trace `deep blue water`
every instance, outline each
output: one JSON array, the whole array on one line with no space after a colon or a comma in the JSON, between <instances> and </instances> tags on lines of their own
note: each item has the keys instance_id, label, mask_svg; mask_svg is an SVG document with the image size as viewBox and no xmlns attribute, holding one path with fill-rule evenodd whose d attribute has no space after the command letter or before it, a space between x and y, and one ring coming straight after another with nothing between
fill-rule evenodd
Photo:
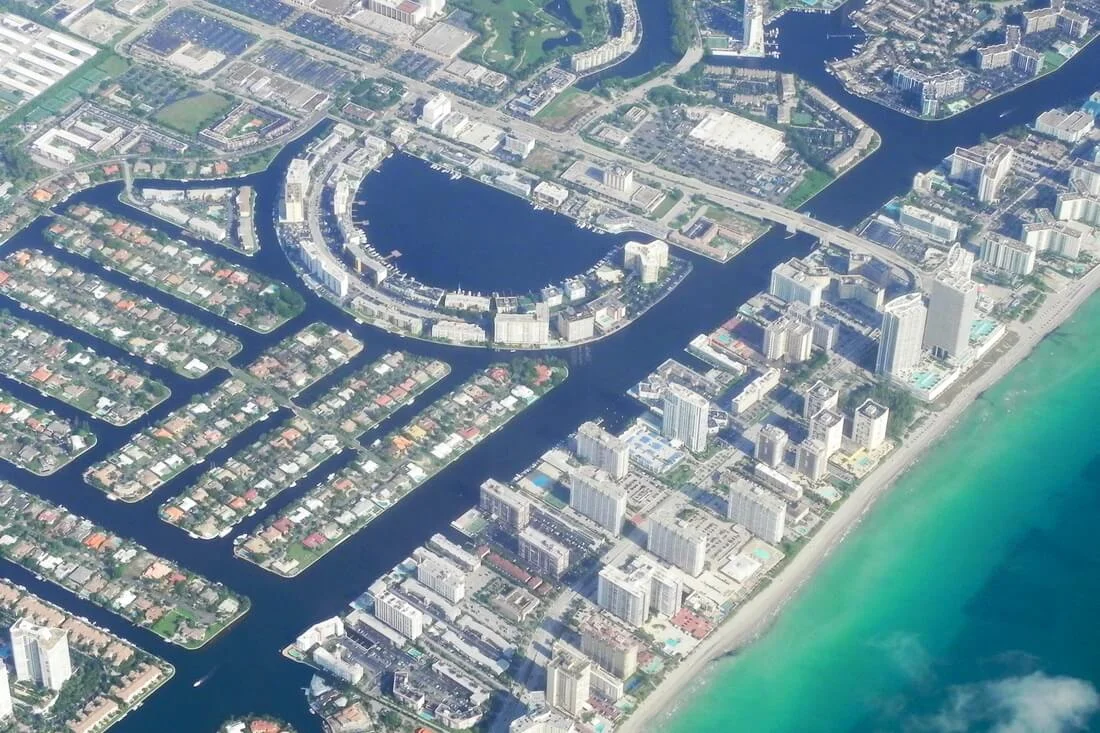
<instances>
[{"instance_id":1,"label":"deep blue water","mask_svg":"<svg viewBox=\"0 0 1100 733\"><path fill-rule=\"evenodd\" d=\"M679 59L671 44L671 15L669 11L669 0L637 0L642 29L642 38L636 51L626 59L615 65L596 73L586 76L575 85L580 89L591 90L602 79L615 77L630 78L642 75L662 64L671 64Z\"/></svg>"},{"instance_id":2,"label":"deep blue water","mask_svg":"<svg viewBox=\"0 0 1100 733\"><path fill-rule=\"evenodd\" d=\"M232 558L230 539L201 543L156 519L156 506L181 490L188 473L137 505L113 503L81 480L82 469L122 444L130 432L95 423L99 444L65 471L42 480L0 463L0 476L86 516L251 597L254 609L235 627L199 652L185 652L3 562L3 574L70 610L83 614L175 664L179 676L113 729L123 733L211 731L228 716L256 711L280 716L305 733L321 731L320 722L308 712L301 690L311 676L306 668L283 660L277 652L311 622L334 614L378 576L475 502L477 487L486 477L510 477L587 418L625 419L639 410L622 392L668 357L678 355L690 337L714 327L763 286L774 263L809 251L808 237L766 236L727 266L698 259L689 280L632 326L570 358L574 361L569 381L381 517L302 576L288 583ZM915 121L848 97L820 70L820 60L836 54L822 38L833 19L820 16L791 16L783 21L783 44L805 44L803 55L792 53L779 63L812 79L878 129L884 138L883 149L808 205L820 219L848 226L908 185L913 173L933 166L954 148L1032 118L1040 111L1092 91L1096 76L1080 72L1100 66L1100 46L1095 45L1060 71L1020 91L950 121L934 124ZM406 232L406 237L380 243L406 252L400 266L429 278L426 260L447 255L442 248L468 253L490 251L499 254L480 263L487 287L523 289L527 275L511 253L516 233L555 226L553 217L535 212L517 197L442 179L425 166L397 162L387 163L388 187L372 197L368 214L373 232ZM317 393L387 349L402 348L443 358L454 366L451 376L417 401L425 405L492 359L493 353L404 340L358 324L306 290L307 313L272 334L258 337L132 282L126 286L237 335L246 347L233 362L244 365L266 347L316 318L354 331L368 347L360 357L312 389ZM261 252L250 259L216 248L221 255L293 284L300 282L276 245L271 219L283 169L306 142L289 145L266 172L247 178L257 188ZM559 251L572 260L552 262L565 274L602 255L612 241L563 226ZM172 398L152 412L157 418L224 377L216 373L196 383L152 367L148 370L175 390ZM84 335L32 314L29 319L122 360L129 357ZM3 379L4 388L70 418L75 411ZM333 469L328 463L262 513L275 511ZM110 184L78 197L114 208L119 184ZM660 21L650 22L665 0L642 0L647 37L658 37ZM4 246L5 251L24 246L47 247L34 227ZM253 438L250 432L211 456L206 466L218 464ZM439 218L447 223L447 240L436 240L420 219ZM393 193L444 186L435 201ZM407 408L366 436L367 440L410 417ZM120 283L123 277L81 262L83 268ZM213 671L211 678L197 690L191 683ZM261 519L255 516L238 527L245 532ZM503 235L498 227L501 218L513 222ZM554 278L540 274L531 281L537 285ZM129 209L126 215L148 222L140 213ZM0 297L0 308L13 305Z\"/></svg>"},{"instance_id":3,"label":"deep blue water","mask_svg":"<svg viewBox=\"0 0 1100 733\"><path fill-rule=\"evenodd\" d=\"M483 292L527 293L587 269L627 236L608 236L577 228L569 217L549 211L534 212L529 206L518 205L513 196L466 177L453 181L447 173L432 171L416 158L396 154L365 179L358 196L357 218L368 221L368 237L375 249L384 255L398 249L402 254L394 264L422 282ZM393 201L405 198L424 202L424 211L405 218L387 215ZM462 236L460 230L477 218L477 236Z\"/></svg>"}]
</instances>

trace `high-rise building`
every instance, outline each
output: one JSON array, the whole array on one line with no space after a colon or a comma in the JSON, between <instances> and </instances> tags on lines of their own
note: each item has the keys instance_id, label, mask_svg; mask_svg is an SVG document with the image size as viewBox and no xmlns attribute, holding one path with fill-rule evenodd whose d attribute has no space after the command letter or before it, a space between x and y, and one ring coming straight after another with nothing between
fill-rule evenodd
<instances>
[{"instance_id":1,"label":"high-rise building","mask_svg":"<svg viewBox=\"0 0 1100 733\"><path fill-rule=\"evenodd\" d=\"M629 241L624 247L624 269L637 274L641 283L646 284L656 283L659 279L661 269L667 267L669 262L668 245L662 240L658 239L648 243Z\"/></svg>"},{"instance_id":2,"label":"high-rise building","mask_svg":"<svg viewBox=\"0 0 1100 733\"><path fill-rule=\"evenodd\" d=\"M652 566L650 574L650 583L651 611L661 616L668 617L674 616L682 607L683 587L679 573L673 569L657 566Z\"/></svg>"},{"instance_id":3,"label":"high-rise building","mask_svg":"<svg viewBox=\"0 0 1100 733\"><path fill-rule=\"evenodd\" d=\"M6 665L0 660L0 723L13 715L13 706L10 688L10 683Z\"/></svg>"},{"instance_id":4,"label":"high-rise building","mask_svg":"<svg viewBox=\"0 0 1100 733\"><path fill-rule=\"evenodd\" d=\"M669 384L664 394L663 407L662 434L666 437L681 441L692 452L701 452L706 449L708 420L710 403L706 398L679 384Z\"/></svg>"},{"instance_id":5,"label":"high-rise building","mask_svg":"<svg viewBox=\"0 0 1100 733\"><path fill-rule=\"evenodd\" d=\"M1027 276L1034 271L1037 255L1036 249L1020 241L988 232L983 237L980 246L979 258L982 263L1011 275Z\"/></svg>"},{"instance_id":6,"label":"high-rise building","mask_svg":"<svg viewBox=\"0 0 1100 733\"><path fill-rule=\"evenodd\" d=\"M407 638L415 640L422 634L425 621L425 616L423 612L402 598L387 590L376 597L374 601L374 613L375 617Z\"/></svg>"},{"instance_id":7,"label":"high-rise building","mask_svg":"<svg viewBox=\"0 0 1100 733\"><path fill-rule=\"evenodd\" d=\"M465 574L458 566L443 558L425 553L424 557L417 565L417 580L452 603L459 603L465 596L465 587L466 579Z\"/></svg>"},{"instance_id":8,"label":"high-rise building","mask_svg":"<svg viewBox=\"0 0 1100 733\"><path fill-rule=\"evenodd\" d=\"M421 113L418 119L418 123L422 125L433 129L439 126L442 122L453 110L451 99L445 93L438 93L425 101L423 105Z\"/></svg>"},{"instance_id":9,"label":"high-rise building","mask_svg":"<svg viewBox=\"0 0 1100 733\"><path fill-rule=\"evenodd\" d=\"M650 518L647 540L647 550L663 560L679 568L693 577L699 576L705 568L707 541L706 535L670 514L659 514Z\"/></svg>"},{"instance_id":10,"label":"high-rise building","mask_svg":"<svg viewBox=\"0 0 1100 733\"><path fill-rule=\"evenodd\" d=\"M633 192L635 186L633 169L616 164L612 164L603 170L603 183L609 188L616 191L629 194Z\"/></svg>"},{"instance_id":11,"label":"high-rise building","mask_svg":"<svg viewBox=\"0 0 1100 733\"><path fill-rule=\"evenodd\" d=\"M969 351L970 332L975 317L977 302L977 287L967 273L948 269L939 273L931 283L925 330L923 340L923 347L938 357L960 359Z\"/></svg>"},{"instance_id":12,"label":"high-rise building","mask_svg":"<svg viewBox=\"0 0 1100 733\"><path fill-rule=\"evenodd\" d=\"M821 480L826 475L828 464L828 459L826 455L826 447L823 442L811 438L800 443L797 449L796 456L797 470L813 481Z\"/></svg>"},{"instance_id":13,"label":"high-rise building","mask_svg":"<svg viewBox=\"0 0 1100 733\"><path fill-rule=\"evenodd\" d=\"M627 679L636 671L638 654L641 647L639 640L625 627L609 616L602 614L593 614L587 618L581 627L581 650L598 666L622 679Z\"/></svg>"},{"instance_id":14,"label":"high-rise building","mask_svg":"<svg viewBox=\"0 0 1100 733\"><path fill-rule=\"evenodd\" d=\"M731 520L744 527L753 534L767 542L775 544L782 540L785 524L787 505L778 497L762 487L738 476L729 486L727 517Z\"/></svg>"},{"instance_id":15,"label":"high-rise building","mask_svg":"<svg viewBox=\"0 0 1100 733\"><path fill-rule=\"evenodd\" d=\"M807 323L793 323L787 334L787 352L786 356L789 362L795 364L808 361L812 355L814 329L812 325Z\"/></svg>"},{"instance_id":16,"label":"high-rise building","mask_svg":"<svg viewBox=\"0 0 1100 733\"><path fill-rule=\"evenodd\" d=\"M542 532L531 526L527 526L518 534L518 548L520 557L536 574L560 577L568 569L570 561L570 551L566 546Z\"/></svg>"},{"instance_id":17,"label":"high-rise building","mask_svg":"<svg viewBox=\"0 0 1100 733\"><path fill-rule=\"evenodd\" d=\"M559 642L554 645L551 659L547 667L546 688L546 702L553 708L561 711L574 718L580 716L590 695L591 673L591 664L587 658Z\"/></svg>"},{"instance_id":18,"label":"high-rise building","mask_svg":"<svg viewBox=\"0 0 1100 733\"><path fill-rule=\"evenodd\" d=\"M576 434L576 455L584 462L604 470L615 480L620 480L626 476L629 470L630 449L626 442L605 430L595 423L589 421L581 424Z\"/></svg>"},{"instance_id":19,"label":"high-rise building","mask_svg":"<svg viewBox=\"0 0 1100 733\"><path fill-rule=\"evenodd\" d=\"M781 465L784 461L786 450L789 440L789 436L783 429L776 425L769 424L762 427L757 439L754 452L755 459L773 468Z\"/></svg>"},{"instance_id":20,"label":"high-rise building","mask_svg":"<svg viewBox=\"0 0 1100 733\"><path fill-rule=\"evenodd\" d=\"M37 625L27 618L21 618L12 625L10 633L13 659L17 680L30 682L52 690L59 690L72 675L72 671L67 632L61 629Z\"/></svg>"},{"instance_id":21,"label":"high-rise building","mask_svg":"<svg viewBox=\"0 0 1100 733\"><path fill-rule=\"evenodd\" d=\"M592 520L617 536L621 532L626 513L627 492L623 487L612 481L608 473L593 466L582 466L569 475L570 497L570 507Z\"/></svg>"},{"instance_id":22,"label":"high-rise building","mask_svg":"<svg viewBox=\"0 0 1100 733\"><path fill-rule=\"evenodd\" d=\"M918 232L940 242L953 242L958 238L959 224L954 220L916 206L903 205L899 214L899 222L904 228Z\"/></svg>"},{"instance_id":23,"label":"high-rise building","mask_svg":"<svg viewBox=\"0 0 1100 733\"><path fill-rule=\"evenodd\" d=\"M796 258L792 258L786 262L781 263L773 268L769 286L769 294L788 302L801 302L812 308L820 307L823 294L831 280L829 268L808 264Z\"/></svg>"},{"instance_id":24,"label":"high-rise building","mask_svg":"<svg viewBox=\"0 0 1100 733\"><path fill-rule=\"evenodd\" d=\"M304 208L310 183L310 165L308 160L301 158L295 158L290 163L287 170L284 187L282 222L293 224L299 224L305 222L305 212Z\"/></svg>"},{"instance_id":25,"label":"high-rise building","mask_svg":"<svg viewBox=\"0 0 1100 733\"><path fill-rule=\"evenodd\" d=\"M1058 109L1054 109L1043 112L1039 115L1034 124L1035 132L1053 137L1061 141L1076 145L1082 142L1093 129L1095 124L1093 116L1086 111L1078 110L1068 113Z\"/></svg>"},{"instance_id":26,"label":"high-rise building","mask_svg":"<svg viewBox=\"0 0 1100 733\"><path fill-rule=\"evenodd\" d=\"M764 2L760 0L745 0L743 14L743 44L742 54L751 57L764 57L765 49L764 24Z\"/></svg>"},{"instance_id":27,"label":"high-rise building","mask_svg":"<svg viewBox=\"0 0 1100 733\"><path fill-rule=\"evenodd\" d=\"M789 319L782 316L767 324L764 328L763 345L763 354L767 360L772 361L781 359L787 354L789 333L791 323Z\"/></svg>"},{"instance_id":28,"label":"high-rise building","mask_svg":"<svg viewBox=\"0 0 1100 733\"><path fill-rule=\"evenodd\" d=\"M550 319L548 310L544 313L537 308L535 312L523 313L496 313L493 320L493 340L498 343L509 345L518 345L533 346L544 345L549 342Z\"/></svg>"},{"instance_id":29,"label":"high-rise building","mask_svg":"<svg viewBox=\"0 0 1100 733\"><path fill-rule=\"evenodd\" d=\"M839 403L839 392L821 380L817 380L805 394L803 402L803 417L808 419L822 410L836 410Z\"/></svg>"},{"instance_id":30,"label":"high-rise building","mask_svg":"<svg viewBox=\"0 0 1100 733\"><path fill-rule=\"evenodd\" d=\"M890 301L884 306L880 337L876 363L876 373L893 376L919 364L927 313L920 292L913 292L898 297Z\"/></svg>"},{"instance_id":31,"label":"high-rise building","mask_svg":"<svg viewBox=\"0 0 1100 733\"><path fill-rule=\"evenodd\" d=\"M981 152L957 146L951 157L950 177L974 186L978 200L983 203L992 203L998 199L1001 186L1007 178L1012 166L1014 155L1012 148L1004 144L997 144Z\"/></svg>"},{"instance_id":32,"label":"high-rise building","mask_svg":"<svg viewBox=\"0 0 1100 733\"><path fill-rule=\"evenodd\" d=\"M855 411L853 421L853 441L861 447L867 450L876 450L886 439L889 416L889 409L868 398Z\"/></svg>"},{"instance_id":33,"label":"high-rise building","mask_svg":"<svg viewBox=\"0 0 1100 733\"><path fill-rule=\"evenodd\" d=\"M520 531L529 524L531 513L531 501L509 487L493 479L488 479L480 486L479 507L481 511L514 533Z\"/></svg>"},{"instance_id":34,"label":"high-rise building","mask_svg":"<svg viewBox=\"0 0 1100 733\"><path fill-rule=\"evenodd\" d=\"M641 626L648 620L651 603L652 567L634 567L628 572L614 566L607 565L599 573L597 596L597 605L632 626Z\"/></svg>"},{"instance_id":35,"label":"high-rise building","mask_svg":"<svg viewBox=\"0 0 1100 733\"><path fill-rule=\"evenodd\" d=\"M809 433L811 439L819 441L825 446L825 457L827 458L840 449L843 439L843 433L844 417L838 412L831 409L823 409L810 418Z\"/></svg>"}]
</instances>

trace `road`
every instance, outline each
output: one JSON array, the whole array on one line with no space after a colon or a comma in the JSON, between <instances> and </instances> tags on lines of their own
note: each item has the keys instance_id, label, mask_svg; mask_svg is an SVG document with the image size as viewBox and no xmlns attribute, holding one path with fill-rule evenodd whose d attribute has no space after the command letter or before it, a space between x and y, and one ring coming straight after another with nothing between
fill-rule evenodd
<instances>
[{"instance_id":1,"label":"road","mask_svg":"<svg viewBox=\"0 0 1100 733\"><path fill-rule=\"evenodd\" d=\"M622 164L644 174L666 190L678 188L688 195L699 195L721 206L751 217L780 224L792 232L803 232L820 239L823 244L836 244L860 253L871 254L908 274L911 288L920 288L921 276L917 268L898 254L845 230L817 220L808 214L798 212L760 198L726 189L589 143L580 136L579 128L560 132L550 131L531 121L510 116L501 110L452 95L452 107L470 117L529 137L555 150L582 154L589 158ZM362 76L376 78L386 76L399 78L410 92L422 98L438 94L440 90L432 85L338 51L306 42L301 38L282 29L274 28L204 2L198 4L207 12L232 18L235 24L243 26L263 39L275 39L309 48L327 61ZM642 100L653 87L669 83L679 74L688 70L703 58L704 50L698 39L677 63L662 73L602 104L583 118L588 119L603 115L622 105ZM395 45L411 47L411 43L398 41Z\"/></svg>"}]
</instances>

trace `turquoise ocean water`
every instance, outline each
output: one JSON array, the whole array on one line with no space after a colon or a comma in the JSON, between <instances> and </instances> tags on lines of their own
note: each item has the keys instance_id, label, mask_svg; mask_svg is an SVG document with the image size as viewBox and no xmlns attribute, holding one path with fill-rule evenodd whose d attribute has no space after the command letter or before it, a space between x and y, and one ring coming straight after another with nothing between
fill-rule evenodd
<instances>
[{"instance_id":1,"label":"turquoise ocean water","mask_svg":"<svg viewBox=\"0 0 1100 733\"><path fill-rule=\"evenodd\" d=\"M768 634L734 658L715 663L706 684L684 696L677 715L659 727L668 733L717 732L915 731L1025 733L1100 730L1100 464L1100 299L1094 297L1060 330L1046 339L1028 359L972 406L950 434L890 490L785 610Z\"/></svg>"}]
</instances>

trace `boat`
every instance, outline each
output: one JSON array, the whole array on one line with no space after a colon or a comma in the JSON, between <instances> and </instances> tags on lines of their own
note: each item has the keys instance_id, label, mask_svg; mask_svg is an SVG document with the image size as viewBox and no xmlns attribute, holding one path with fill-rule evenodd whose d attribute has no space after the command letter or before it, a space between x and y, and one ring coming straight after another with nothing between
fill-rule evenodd
<instances>
[{"instance_id":1,"label":"boat","mask_svg":"<svg viewBox=\"0 0 1100 733\"><path fill-rule=\"evenodd\" d=\"M999 118L1003 118L1005 117L1013 111L1015 110L1011 109L1003 112L999 115Z\"/></svg>"},{"instance_id":2,"label":"boat","mask_svg":"<svg viewBox=\"0 0 1100 733\"><path fill-rule=\"evenodd\" d=\"M192 684L193 688L197 688L203 685L216 671L217 667L211 670L205 675L197 680Z\"/></svg>"}]
</instances>

